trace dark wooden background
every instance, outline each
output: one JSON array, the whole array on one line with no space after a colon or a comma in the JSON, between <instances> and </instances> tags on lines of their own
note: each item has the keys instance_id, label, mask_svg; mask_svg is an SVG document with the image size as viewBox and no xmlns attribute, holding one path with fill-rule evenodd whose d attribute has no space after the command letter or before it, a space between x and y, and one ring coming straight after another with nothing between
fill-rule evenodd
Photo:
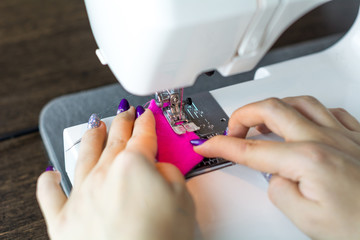
<instances>
[{"instance_id":1,"label":"dark wooden background","mask_svg":"<svg viewBox=\"0 0 360 240\"><path fill-rule=\"evenodd\" d=\"M0 0L0 158L0 239L47 239L46 227L35 198L36 179L46 167L48 160L43 144L38 131L38 120L40 111L45 104L55 97L97 87L116 82L110 71L99 63L94 53L96 46L89 27L83 1L75 0ZM273 47L276 48L333 34L346 32L353 22L357 13L359 1L351 0L336 0L308 14L289 29Z\"/></svg>"}]
</instances>

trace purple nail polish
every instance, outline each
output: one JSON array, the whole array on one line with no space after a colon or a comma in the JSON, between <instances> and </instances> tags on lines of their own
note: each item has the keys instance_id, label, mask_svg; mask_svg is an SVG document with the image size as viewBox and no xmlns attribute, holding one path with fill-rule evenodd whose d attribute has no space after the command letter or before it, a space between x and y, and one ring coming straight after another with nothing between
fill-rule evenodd
<instances>
[{"instance_id":1,"label":"purple nail polish","mask_svg":"<svg viewBox=\"0 0 360 240\"><path fill-rule=\"evenodd\" d=\"M207 139L194 139L189 142L194 146L198 146L201 145L207 141L209 140Z\"/></svg>"},{"instance_id":2,"label":"purple nail polish","mask_svg":"<svg viewBox=\"0 0 360 240\"><path fill-rule=\"evenodd\" d=\"M47 172L48 171L55 171L55 168L52 166L48 166L45 171Z\"/></svg>"},{"instance_id":3,"label":"purple nail polish","mask_svg":"<svg viewBox=\"0 0 360 240\"><path fill-rule=\"evenodd\" d=\"M118 105L117 115L128 110L129 110L130 106L128 101L126 100L128 99L122 99L120 102L119 107Z\"/></svg>"},{"instance_id":4,"label":"purple nail polish","mask_svg":"<svg viewBox=\"0 0 360 240\"><path fill-rule=\"evenodd\" d=\"M97 128L100 126L100 117L96 114L95 113L91 115L88 122L88 127L86 128L90 129Z\"/></svg>"},{"instance_id":5,"label":"purple nail polish","mask_svg":"<svg viewBox=\"0 0 360 240\"><path fill-rule=\"evenodd\" d=\"M270 173L266 173L264 172L262 173L265 178L269 183L273 175Z\"/></svg>"},{"instance_id":6,"label":"purple nail polish","mask_svg":"<svg viewBox=\"0 0 360 240\"><path fill-rule=\"evenodd\" d=\"M139 118L145 111L145 109L140 105L136 107L136 118Z\"/></svg>"},{"instance_id":7,"label":"purple nail polish","mask_svg":"<svg viewBox=\"0 0 360 240\"><path fill-rule=\"evenodd\" d=\"M223 134L223 135L228 136L229 131L228 127L227 127Z\"/></svg>"}]
</instances>

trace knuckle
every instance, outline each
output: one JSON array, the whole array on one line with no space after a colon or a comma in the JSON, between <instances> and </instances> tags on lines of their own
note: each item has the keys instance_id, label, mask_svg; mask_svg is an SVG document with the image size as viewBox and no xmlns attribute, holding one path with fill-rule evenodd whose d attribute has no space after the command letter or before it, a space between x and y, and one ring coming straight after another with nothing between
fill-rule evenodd
<instances>
[{"instance_id":1,"label":"knuckle","mask_svg":"<svg viewBox=\"0 0 360 240\"><path fill-rule=\"evenodd\" d=\"M253 153L255 148L259 145L259 141L255 140L248 139L243 143L243 147L242 151L244 156L248 156L252 154ZM250 159L252 158L245 157L244 159L244 163L240 163L245 165L250 166L252 163ZM238 160L239 163L242 161Z\"/></svg>"},{"instance_id":2,"label":"knuckle","mask_svg":"<svg viewBox=\"0 0 360 240\"><path fill-rule=\"evenodd\" d=\"M109 150L117 150L117 149L125 147L127 143L127 141L121 138L116 138L118 139L113 139L108 142L106 146L106 149Z\"/></svg>"},{"instance_id":3,"label":"knuckle","mask_svg":"<svg viewBox=\"0 0 360 240\"><path fill-rule=\"evenodd\" d=\"M265 106L271 109L275 109L280 107L284 105L282 101L278 98L273 97L271 98L266 99L264 103L265 103Z\"/></svg>"},{"instance_id":4,"label":"knuckle","mask_svg":"<svg viewBox=\"0 0 360 240\"><path fill-rule=\"evenodd\" d=\"M144 157L140 152L135 151L131 151L127 150L122 153L124 158L128 159L133 162L141 162L146 159Z\"/></svg>"},{"instance_id":5,"label":"knuckle","mask_svg":"<svg viewBox=\"0 0 360 240\"><path fill-rule=\"evenodd\" d=\"M130 150L125 150L118 155L114 162L113 167L114 168L118 178L126 181L130 179L136 179L136 181L142 182L147 184L148 182L153 181L153 187L158 183L156 176L157 171L156 166L149 161L142 153L136 151Z\"/></svg>"},{"instance_id":6,"label":"knuckle","mask_svg":"<svg viewBox=\"0 0 360 240\"><path fill-rule=\"evenodd\" d=\"M332 108L332 112L336 115L349 115L349 113L343 108L334 108L333 110Z\"/></svg>"},{"instance_id":7,"label":"knuckle","mask_svg":"<svg viewBox=\"0 0 360 240\"><path fill-rule=\"evenodd\" d=\"M122 114L119 114L114 118L113 122L116 124L121 124L121 122L126 121L133 122L135 120L135 116L132 110L128 111L127 111L120 113Z\"/></svg>"},{"instance_id":8,"label":"knuckle","mask_svg":"<svg viewBox=\"0 0 360 240\"><path fill-rule=\"evenodd\" d=\"M104 180L106 176L108 171L107 170L104 166L99 166L95 168L92 174L92 178L91 179L96 183L100 183Z\"/></svg>"},{"instance_id":9,"label":"knuckle","mask_svg":"<svg viewBox=\"0 0 360 240\"><path fill-rule=\"evenodd\" d=\"M284 103L281 99L277 98L268 98L263 102L263 106L265 110L266 110L268 114L273 114L280 111L288 108L287 104Z\"/></svg>"},{"instance_id":10,"label":"knuckle","mask_svg":"<svg viewBox=\"0 0 360 240\"><path fill-rule=\"evenodd\" d=\"M342 108L335 108L340 112L345 113L349 114L349 113L346 109Z\"/></svg>"},{"instance_id":11,"label":"knuckle","mask_svg":"<svg viewBox=\"0 0 360 240\"><path fill-rule=\"evenodd\" d=\"M230 121L235 118L236 118L236 116L242 112L243 107L241 107L237 109L231 114L229 121Z\"/></svg>"},{"instance_id":12,"label":"knuckle","mask_svg":"<svg viewBox=\"0 0 360 240\"><path fill-rule=\"evenodd\" d=\"M313 104L319 105L320 103L315 97L308 95L303 96L299 97L300 102L306 103L304 104L315 105Z\"/></svg>"},{"instance_id":13,"label":"knuckle","mask_svg":"<svg viewBox=\"0 0 360 240\"><path fill-rule=\"evenodd\" d=\"M86 144L96 141L98 138L97 132L96 130L98 129L95 128L93 129L91 129L85 132L81 140L81 144Z\"/></svg>"},{"instance_id":14,"label":"knuckle","mask_svg":"<svg viewBox=\"0 0 360 240\"><path fill-rule=\"evenodd\" d=\"M321 102L316 98L310 95L302 95L304 96L300 96L284 98L284 101L288 103L293 106L307 107L308 106L316 106L318 107L323 106Z\"/></svg>"},{"instance_id":15,"label":"knuckle","mask_svg":"<svg viewBox=\"0 0 360 240\"><path fill-rule=\"evenodd\" d=\"M268 192L268 196L269 198L274 204L275 205L279 207L279 201L278 203L279 197L279 193L281 193L287 184L286 179L285 181L282 177L275 175L271 178L269 185Z\"/></svg>"},{"instance_id":16,"label":"knuckle","mask_svg":"<svg viewBox=\"0 0 360 240\"><path fill-rule=\"evenodd\" d=\"M249 139L245 141L244 144L245 151L250 151L250 152L258 145L259 141L251 139Z\"/></svg>"},{"instance_id":17,"label":"knuckle","mask_svg":"<svg viewBox=\"0 0 360 240\"><path fill-rule=\"evenodd\" d=\"M268 195L270 200L274 203L277 201L275 201L276 199L276 195L277 197L276 192L278 191L276 191L279 187L280 185L281 187L281 182L279 181L279 177L273 176L271 180L270 181L268 191Z\"/></svg>"},{"instance_id":18,"label":"knuckle","mask_svg":"<svg viewBox=\"0 0 360 240\"><path fill-rule=\"evenodd\" d=\"M141 153L133 151L125 150L119 156L119 160L121 167L123 171L128 172L138 171L139 168L148 162L144 155L141 154Z\"/></svg>"},{"instance_id":19,"label":"knuckle","mask_svg":"<svg viewBox=\"0 0 360 240\"><path fill-rule=\"evenodd\" d=\"M324 149L323 145L316 143L306 143L308 144L304 144L299 150L303 156L304 156L307 161L307 163L313 166L315 165L315 167L322 166L328 162L328 154L326 150Z\"/></svg>"}]
</instances>

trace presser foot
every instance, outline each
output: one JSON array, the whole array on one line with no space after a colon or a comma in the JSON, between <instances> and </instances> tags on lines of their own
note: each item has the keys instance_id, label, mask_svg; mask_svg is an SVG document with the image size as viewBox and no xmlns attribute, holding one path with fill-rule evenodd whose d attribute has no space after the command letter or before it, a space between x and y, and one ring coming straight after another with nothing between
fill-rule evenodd
<instances>
[{"instance_id":1,"label":"presser foot","mask_svg":"<svg viewBox=\"0 0 360 240\"><path fill-rule=\"evenodd\" d=\"M200 127L195 124L195 123L191 121L189 117L185 111L186 106L192 105L192 101L189 98L184 101L182 99L183 93L183 89L178 90L175 89L171 90L167 90L160 92L155 93L155 99L158 106L162 109L163 113L169 124L175 133L179 135L183 135L187 132L194 132L200 130Z\"/></svg>"},{"instance_id":2,"label":"presser foot","mask_svg":"<svg viewBox=\"0 0 360 240\"><path fill-rule=\"evenodd\" d=\"M173 120L173 117L170 110L168 109L163 109L164 116L165 116L169 124L172 128L175 133L179 135L185 134L187 132L194 132L200 130L200 126L199 128L195 123L191 122L189 122L188 118L185 113L183 113L183 117L185 115L184 119L178 122Z\"/></svg>"}]
</instances>

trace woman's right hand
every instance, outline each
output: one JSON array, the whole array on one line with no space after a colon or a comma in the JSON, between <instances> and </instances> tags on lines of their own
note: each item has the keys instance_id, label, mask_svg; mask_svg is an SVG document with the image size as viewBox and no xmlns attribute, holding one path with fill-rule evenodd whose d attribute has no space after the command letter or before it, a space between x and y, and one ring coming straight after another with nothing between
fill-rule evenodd
<instances>
[{"instance_id":1,"label":"woman's right hand","mask_svg":"<svg viewBox=\"0 0 360 240\"><path fill-rule=\"evenodd\" d=\"M269 196L273 203L289 217L300 229L314 239L360 239L360 123L343 109L327 109L313 97L304 96L281 99L270 99L250 104L239 109L232 115L229 124L229 136L218 136L195 148L196 152L206 157L221 157L273 175L269 185ZM264 132L273 132L284 138L286 142L280 142L253 140L244 140L250 127L257 127Z\"/></svg>"}]
</instances>

